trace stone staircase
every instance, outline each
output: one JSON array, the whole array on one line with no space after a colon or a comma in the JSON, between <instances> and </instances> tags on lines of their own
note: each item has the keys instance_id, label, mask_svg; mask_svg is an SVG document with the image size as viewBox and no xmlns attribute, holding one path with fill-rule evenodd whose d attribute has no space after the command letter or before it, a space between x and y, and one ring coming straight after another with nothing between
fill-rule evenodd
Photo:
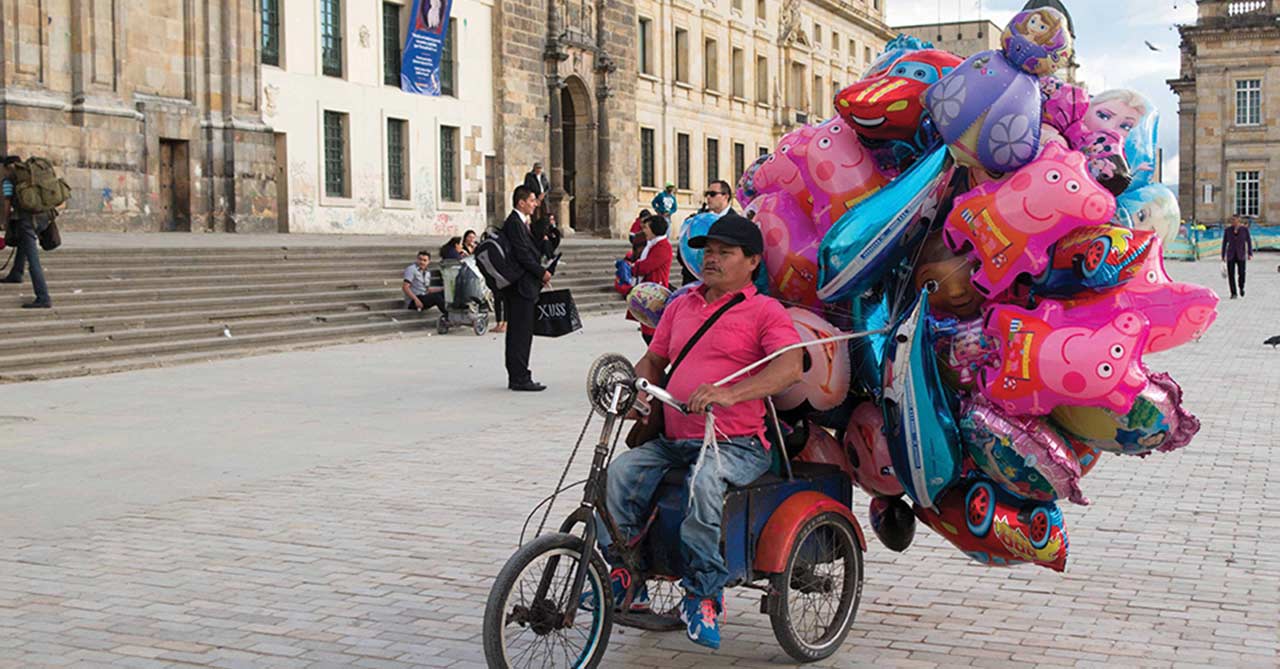
<instances>
[{"instance_id":1,"label":"stone staircase","mask_svg":"<svg viewBox=\"0 0 1280 669\"><path fill-rule=\"evenodd\" d=\"M310 245L283 238L274 246L200 246L196 245L148 247L85 248L70 244L42 257L55 307L50 310L20 310L20 303L31 299L31 285L0 285L0 382L48 379L202 361L361 340L399 334L435 334L436 310L426 317L403 309L400 275L418 247L436 248L437 244L391 244L386 242ZM614 261L628 249L623 241L569 240L562 245L563 258L553 287L571 289L581 314L622 313L626 302L612 290ZM475 336L469 328L458 328L446 336Z\"/></svg>"}]
</instances>

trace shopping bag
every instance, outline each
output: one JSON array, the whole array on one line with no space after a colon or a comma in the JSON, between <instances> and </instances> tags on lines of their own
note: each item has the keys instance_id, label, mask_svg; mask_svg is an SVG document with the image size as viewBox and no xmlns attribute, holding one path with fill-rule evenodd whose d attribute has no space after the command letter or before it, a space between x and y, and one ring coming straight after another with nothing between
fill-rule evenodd
<instances>
[{"instance_id":1,"label":"shopping bag","mask_svg":"<svg viewBox=\"0 0 1280 669\"><path fill-rule=\"evenodd\" d=\"M581 329L582 325L577 309L569 289L544 290L540 295L536 307L536 311L533 332L534 336L553 337L559 337Z\"/></svg>"}]
</instances>

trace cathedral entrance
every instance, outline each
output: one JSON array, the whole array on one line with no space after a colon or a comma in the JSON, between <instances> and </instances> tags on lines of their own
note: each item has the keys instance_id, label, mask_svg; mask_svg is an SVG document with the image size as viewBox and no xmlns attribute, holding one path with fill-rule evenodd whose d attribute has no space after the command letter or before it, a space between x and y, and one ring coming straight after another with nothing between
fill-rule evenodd
<instances>
[{"instance_id":1,"label":"cathedral entrance","mask_svg":"<svg viewBox=\"0 0 1280 669\"><path fill-rule=\"evenodd\" d=\"M569 225L579 232L588 232L594 230L593 212L594 188L594 135L595 127L591 115L589 91L583 81L575 75L567 78L561 92L561 110L563 146L562 162L564 177L564 185L569 207Z\"/></svg>"}]
</instances>

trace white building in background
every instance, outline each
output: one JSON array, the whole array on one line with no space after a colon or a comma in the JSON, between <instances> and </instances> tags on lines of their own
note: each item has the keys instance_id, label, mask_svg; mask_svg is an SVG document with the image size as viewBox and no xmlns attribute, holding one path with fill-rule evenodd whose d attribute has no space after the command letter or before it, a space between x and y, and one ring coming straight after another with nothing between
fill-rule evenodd
<instances>
[{"instance_id":1,"label":"white building in background","mask_svg":"<svg viewBox=\"0 0 1280 669\"><path fill-rule=\"evenodd\" d=\"M441 78L445 94L435 98L400 91L399 65L413 0L260 0L263 119L276 131L277 174L282 232L444 235L484 228L486 215L485 155L493 154L492 0L454 0Z\"/></svg>"}]
</instances>

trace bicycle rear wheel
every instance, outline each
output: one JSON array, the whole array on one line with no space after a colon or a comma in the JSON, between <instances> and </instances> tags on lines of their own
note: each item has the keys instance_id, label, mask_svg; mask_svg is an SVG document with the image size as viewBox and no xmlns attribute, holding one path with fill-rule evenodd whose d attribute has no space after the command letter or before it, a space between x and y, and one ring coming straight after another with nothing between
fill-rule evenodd
<instances>
[{"instance_id":1,"label":"bicycle rear wheel","mask_svg":"<svg viewBox=\"0 0 1280 669\"><path fill-rule=\"evenodd\" d=\"M583 553L582 538L573 535L559 533L540 536L522 547L507 561L495 580L485 610L482 635L486 659L490 668L517 669L528 667L560 667L588 669L597 666L606 649L612 625L613 603L606 567L593 550L581 596L576 602L568 602L573 578ZM565 612L572 606L578 608L572 627L564 624Z\"/></svg>"}]
</instances>

